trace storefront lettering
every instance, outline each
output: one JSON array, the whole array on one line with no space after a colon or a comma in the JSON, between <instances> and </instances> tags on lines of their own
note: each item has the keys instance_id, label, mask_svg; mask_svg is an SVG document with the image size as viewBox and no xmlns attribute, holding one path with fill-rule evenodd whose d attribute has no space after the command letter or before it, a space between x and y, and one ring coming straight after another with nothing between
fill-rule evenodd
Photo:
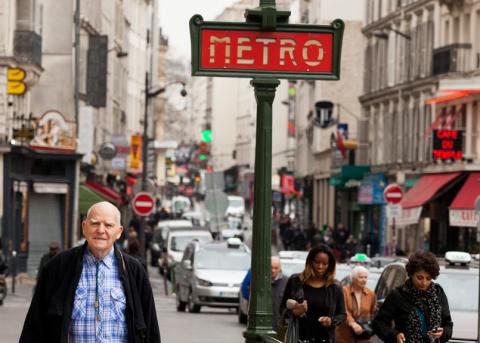
<instances>
[{"instance_id":1,"label":"storefront lettering","mask_svg":"<svg viewBox=\"0 0 480 343\"><path fill-rule=\"evenodd\" d=\"M436 160L460 160L463 158L462 145L462 138L461 131L453 130L435 130L433 140L433 158Z\"/></svg>"}]
</instances>

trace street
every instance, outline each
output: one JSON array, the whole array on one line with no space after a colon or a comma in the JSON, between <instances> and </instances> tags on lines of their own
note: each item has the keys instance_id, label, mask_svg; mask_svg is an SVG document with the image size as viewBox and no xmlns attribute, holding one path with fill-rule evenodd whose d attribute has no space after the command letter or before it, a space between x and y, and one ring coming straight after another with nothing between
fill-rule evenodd
<instances>
[{"instance_id":1,"label":"street","mask_svg":"<svg viewBox=\"0 0 480 343\"><path fill-rule=\"evenodd\" d=\"M167 297L164 294L163 281L155 268L149 270L153 289L162 342L191 343L194 336L196 342L221 343L227 339L231 343L237 343L244 342L242 334L245 327L238 324L236 313L225 309L203 308L199 315L186 312L182 313L175 311L175 298L171 295ZM31 298L33 281L27 280L17 285L15 294L9 293L3 306L0 307L0 343L7 343L18 342L24 320ZM8 279L8 284L10 289L12 279Z\"/></svg>"}]
</instances>

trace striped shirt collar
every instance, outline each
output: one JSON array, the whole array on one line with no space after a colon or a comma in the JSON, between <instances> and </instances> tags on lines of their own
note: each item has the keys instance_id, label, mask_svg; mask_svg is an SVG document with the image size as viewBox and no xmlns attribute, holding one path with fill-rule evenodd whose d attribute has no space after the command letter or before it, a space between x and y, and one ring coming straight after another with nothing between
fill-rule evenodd
<instances>
[{"instance_id":1,"label":"striped shirt collar","mask_svg":"<svg viewBox=\"0 0 480 343\"><path fill-rule=\"evenodd\" d=\"M111 269L113 265L115 256L114 253L114 249L112 246L112 248L108 254L101 259L99 260L109 269ZM85 251L85 261L88 266L94 267L97 262L97 258L95 257L87 246L87 248Z\"/></svg>"}]
</instances>

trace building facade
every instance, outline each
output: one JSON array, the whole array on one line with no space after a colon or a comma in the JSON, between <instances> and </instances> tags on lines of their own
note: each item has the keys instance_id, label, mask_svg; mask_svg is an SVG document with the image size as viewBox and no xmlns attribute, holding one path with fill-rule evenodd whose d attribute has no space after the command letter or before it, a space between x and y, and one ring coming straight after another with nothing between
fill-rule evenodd
<instances>
[{"instance_id":1,"label":"building facade","mask_svg":"<svg viewBox=\"0 0 480 343\"><path fill-rule=\"evenodd\" d=\"M425 1L367 1L367 22L363 30L366 39L364 93L360 98L362 105L362 114L367 123L362 134L366 141L360 144L362 162L371 165L372 172L383 174L387 183L399 183L406 193L401 205L403 212L396 220L384 218L385 209L384 205L375 225L382 227L380 234L385 253L392 253L395 247L407 252L423 249L429 249L438 254L454 249L478 251L478 243L475 237L476 218L472 213L476 196L480 195L480 190L474 187L479 168L478 143L479 123L478 119L480 35L480 1Z\"/></svg>"}]
</instances>

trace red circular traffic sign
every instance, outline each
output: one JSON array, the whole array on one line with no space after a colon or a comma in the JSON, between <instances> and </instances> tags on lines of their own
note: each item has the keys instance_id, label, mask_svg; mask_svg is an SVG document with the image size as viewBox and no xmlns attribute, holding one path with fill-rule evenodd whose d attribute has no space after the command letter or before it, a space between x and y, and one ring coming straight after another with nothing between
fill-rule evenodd
<instances>
[{"instance_id":1,"label":"red circular traffic sign","mask_svg":"<svg viewBox=\"0 0 480 343\"><path fill-rule=\"evenodd\" d=\"M403 191L401 187L396 184L390 184L385 188L384 193L384 199L387 203L392 204L396 204L400 203L403 198Z\"/></svg>"},{"instance_id":2,"label":"red circular traffic sign","mask_svg":"<svg viewBox=\"0 0 480 343\"><path fill-rule=\"evenodd\" d=\"M140 216L147 216L151 214L155 206L155 200L151 194L145 192L141 192L137 194L136 195L132 201L132 207L135 213Z\"/></svg>"}]
</instances>

